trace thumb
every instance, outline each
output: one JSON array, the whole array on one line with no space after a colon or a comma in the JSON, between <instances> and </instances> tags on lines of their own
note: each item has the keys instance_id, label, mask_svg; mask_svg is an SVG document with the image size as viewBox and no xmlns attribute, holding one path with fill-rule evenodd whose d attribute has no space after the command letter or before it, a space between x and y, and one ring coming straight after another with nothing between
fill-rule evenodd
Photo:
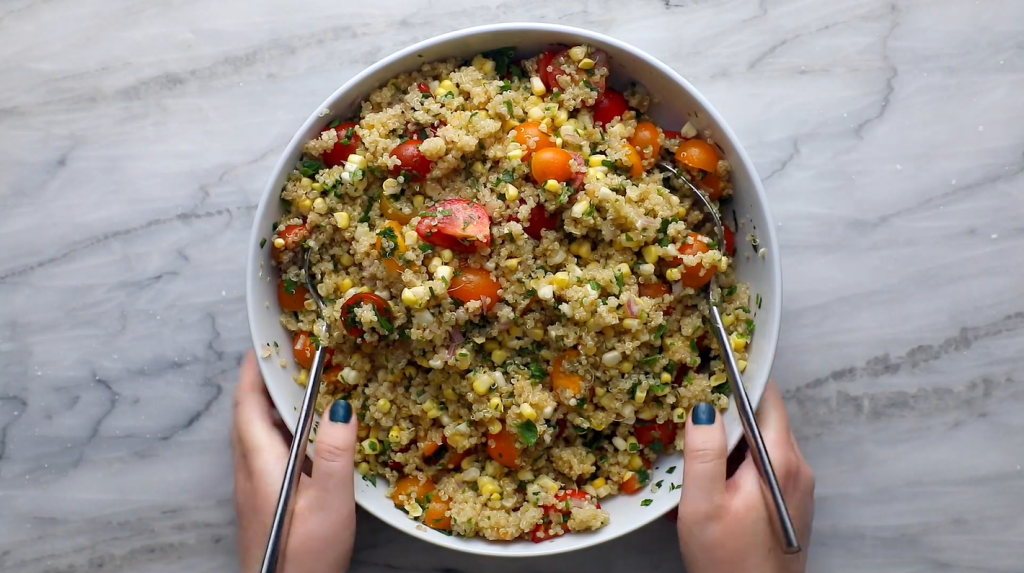
<instances>
[{"instance_id":1,"label":"thumb","mask_svg":"<svg viewBox=\"0 0 1024 573\"><path fill-rule=\"evenodd\" d=\"M701 403L694 407L686 424L683 457L683 488L680 501L680 520L686 519L694 512L700 512L722 500L725 493L726 483L727 447L723 421L711 404Z\"/></svg>"},{"instance_id":2,"label":"thumb","mask_svg":"<svg viewBox=\"0 0 1024 573\"><path fill-rule=\"evenodd\" d=\"M344 509L354 509L354 486L353 481L354 451L356 446L358 423L353 418L353 409L347 400L337 400L329 407L327 419L322 419L317 432L313 455L313 465L311 479L311 487L321 508L337 510L334 515L340 515Z\"/></svg>"}]
</instances>

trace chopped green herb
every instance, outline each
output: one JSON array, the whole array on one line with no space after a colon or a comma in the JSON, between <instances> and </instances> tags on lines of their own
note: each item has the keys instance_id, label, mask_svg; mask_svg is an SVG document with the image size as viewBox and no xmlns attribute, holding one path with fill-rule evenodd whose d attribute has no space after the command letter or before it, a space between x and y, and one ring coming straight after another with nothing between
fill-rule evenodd
<instances>
[{"instance_id":1,"label":"chopped green herb","mask_svg":"<svg viewBox=\"0 0 1024 573\"><path fill-rule=\"evenodd\" d=\"M614 170L616 167L615 163L610 160L606 159L601 162L603 166L609 169Z\"/></svg>"},{"instance_id":2,"label":"chopped green herb","mask_svg":"<svg viewBox=\"0 0 1024 573\"><path fill-rule=\"evenodd\" d=\"M753 333L755 329L755 324L753 319L748 318L745 321L747 328L747 332L749 333Z\"/></svg>"},{"instance_id":3,"label":"chopped green herb","mask_svg":"<svg viewBox=\"0 0 1024 573\"><path fill-rule=\"evenodd\" d=\"M596 210L594 205L590 205L584 214L584 217L593 217L595 214Z\"/></svg>"},{"instance_id":4,"label":"chopped green herb","mask_svg":"<svg viewBox=\"0 0 1024 573\"><path fill-rule=\"evenodd\" d=\"M691 339L690 342L690 348L691 352L696 353L700 352L699 351L695 339Z\"/></svg>"},{"instance_id":5,"label":"chopped green herb","mask_svg":"<svg viewBox=\"0 0 1024 573\"><path fill-rule=\"evenodd\" d=\"M420 251L425 253L429 252L433 250L433 246L429 244L423 243L421 243L418 247Z\"/></svg>"},{"instance_id":6,"label":"chopped green herb","mask_svg":"<svg viewBox=\"0 0 1024 573\"><path fill-rule=\"evenodd\" d=\"M657 363L661 359L661 355L652 355L641 360L641 364L644 366L651 366Z\"/></svg>"},{"instance_id":7,"label":"chopped green herb","mask_svg":"<svg viewBox=\"0 0 1024 573\"><path fill-rule=\"evenodd\" d=\"M510 66L514 60L515 56L515 47L504 47L482 53L482 56L495 61L495 70L498 76L504 76L508 74Z\"/></svg>"},{"instance_id":8,"label":"chopped green herb","mask_svg":"<svg viewBox=\"0 0 1024 573\"><path fill-rule=\"evenodd\" d=\"M342 120L338 119L334 120L328 124L328 128L332 129L336 127L342 123Z\"/></svg>"},{"instance_id":9,"label":"chopped green herb","mask_svg":"<svg viewBox=\"0 0 1024 573\"><path fill-rule=\"evenodd\" d=\"M669 490L670 492L675 491L682 488L681 484L670 484L670 488Z\"/></svg>"},{"instance_id":10,"label":"chopped green herb","mask_svg":"<svg viewBox=\"0 0 1024 573\"><path fill-rule=\"evenodd\" d=\"M535 444L538 438L538 431L537 427L533 421L527 420L517 425L517 430L520 438L527 447L529 447Z\"/></svg>"},{"instance_id":11,"label":"chopped green herb","mask_svg":"<svg viewBox=\"0 0 1024 573\"><path fill-rule=\"evenodd\" d=\"M501 85L499 89L500 89L500 93L503 93L511 90L512 89L510 83L506 80L504 80Z\"/></svg>"},{"instance_id":12,"label":"chopped green herb","mask_svg":"<svg viewBox=\"0 0 1024 573\"><path fill-rule=\"evenodd\" d=\"M296 281L289 279L283 279L283 286L285 293L291 295L295 294L295 290L298 284Z\"/></svg>"},{"instance_id":13,"label":"chopped green herb","mask_svg":"<svg viewBox=\"0 0 1024 573\"><path fill-rule=\"evenodd\" d=\"M507 100L504 102L508 114L510 118L514 117L514 112L512 102Z\"/></svg>"},{"instance_id":14,"label":"chopped green herb","mask_svg":"<svg viewBox=\"0 0 1024 573\"><path fill-rule=\"evenodd\" d=\"M361 217L358 222L363 223L368 223L370 219L369 216L374 204L379 198L379 192L374 192L368 199L365 207Z\"/></svg>"},{"instance_id":15,"label":"chopped green herb","mask_svg":"<svg viewBox=\"0 0 1024 573\"><path fill-rule=\"evenodd\" d=\"M730 297L734 295L737 291L737 287L735 286L730 286L732 287L728 287L725 291L725 295L726 297Z\"/></svg>"},{"instance_id":16,"label":"chopped green herb","mask_svg":"<svg viewBox=\"0 0 1024 573\"><path fill-rule=\"evenodd\" d=\"M387 241L381 243L381 256L386 259L394 258L395 252L397 249L397 243L398 239L395 230L389 226L379 231L376 235Z\"/></svg>"},{"instance_id":17,"label":"chopped green herb","mask_svg":"<svg viewBox=\"0 0 1024 573\"><path fill-rule=\"evenodd\" d=\"M663 480L659 480L659 481L655 483L654 487L660 489L663 485Z\"/></svg>"},{"instance_id":18,"label":"chopped green herb","mask_svg":"<svg viewBox=\"0 0 1024 573\"><path fill-rule=\"evenodd\" d=\"M514 172L511 170L504 170L500 176L498 177L498 181L508 183L513 183L516 178Z\"/></svg>"},{"instance_id":19,"label":"chopped green herb","mask_svg":"<svg viewBox=\"0 0 1024 573\"><path fill-rule=\"evenodd\" d=\"M595 281L590 281L589 284L590 288L596 292L600 292L601 288L600 284Z\"/></svg>"},{"instance_id":20,"label":"chopped green herb","mask_svg":"<svg viewBox=\"0 0 1024 573\"><path fill-rule=\"evenodd\" d=\"M528 367L530 375L531 380L542 381L547 378L547 373L541 365L537 362L531 362Z\"/></svg>"},{"instance_id":21,"label":"chopped green herb","mask_svg":"<svg viewBox=\"0 0 1024 573\"><path fill-rule=\"evenodd\" d=\"M377 315L377 321L382 330L388 335L392 334L394 327L390 321L387 317L378 312Z\"/></svg>"},{"instance_id":22,"label":"chopped green herb","mask_svg":"<svg viewBox=\"0 0 1024 573\"><path fill-rule=\"evenodd\" d=\"M262 237L259 244L261 249L264 248L267 242L267 239Z\"/></svg>"},{"instance_id":23,"label":"chopped green herb","mask_svg":"<svg viewBox=\"0 0 1024 573\"><path fill-rule=\"evenodd\" d=\"M303 160L300 164L300 173L305 177L312 177L318 173L325 165L319 160Z\"/></svg>"},{"instance_id":24,"label":"chopped green herb","mask_svg":"<svg viewBox=\"0 0 1024 573\"><path fill-rule=\"evenodd\" d=\"M758 293L755 298L756 306L759 310L761 308L762 302L762 298L760 294ZM735 289L735 286L731 288Z\"/></svg>"},{"instance_id":25,"label":"chopped green herb","mask_svg":"<svg viewBox=\"0 0 1024 573\"><path fill-rule=\"evenodd\" d=\"M667 329L667 324L662 324L657 327L654 337L654 340L660 340Z\"/></svg>"},{"instance_id":26,"label":"chopped green herb","mask_svg":"<svg viewBox=\"0 0 1024 573\"><path fill-rule=\"evenodd\" d=\"M521 67L517 65L511 65L509 68L510 73L514 78L521 79L523 78L523 71Z\"/></svg>"},{"instance_id":27,"label":"chopped green herb","mask_svg":"<svg viewBox=\"0 0 1024 573\"><path fill-rule=\"evenodd\" d=\"M615 281L618 288L619 293L621 293L624 287L624 278L620 272L615 272Z\"/></svg>"},{"instance_id":28,"label":"chopped green herb","mask_svg":"<svg viewBox=\"0 0 1024 573\"><path fill-rule=\"evenodd\" d=\"M731 388L728 381L727 381L713 387L711 392L726 395L731 395Z\"/></svg>"},{"instance_id":29,"label":"chopped green herb","mask_svg":"<svg viewBox=\"0 0 1024 573\"><path fill-rule=\"evenodd\" d=\"M641 486L645 486L651 479L649 471L644 467L642 467L636 471L638 482Z\"/></svg>"},{"instance_id":30,"label":"chopped green herb","mask_svg":"<svg viewBox=\"0 0 1024 573\"><path fill-rule=\"evenodd\" d=\"M653 502L653 500L651 499L645 499L641 501L641 506L644 507L650 506Z\"/></svg>"}]
</instances>

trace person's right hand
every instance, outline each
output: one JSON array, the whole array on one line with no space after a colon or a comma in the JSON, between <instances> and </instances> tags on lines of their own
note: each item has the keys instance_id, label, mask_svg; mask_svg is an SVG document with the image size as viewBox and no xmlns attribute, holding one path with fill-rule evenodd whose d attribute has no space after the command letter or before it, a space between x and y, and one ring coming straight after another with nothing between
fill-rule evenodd
<instances>
[{"instance_id":1,"label":"person's right hand","mask_svg":"<svg viewBox=\"0 0 1024 573\"><path fill-rule=\"evenodd\" d=\"M773 383L768 383L756 416L764 441L797 532L803 551L795 555L785 555L777 518L769 496L750 452L734 475L726 480L727 446L722 417L709 405L701 404L694 408L685 427L683 485L678 514L678 534L683 559L688 573L801 573L805 571L814 505L814 476L802 456L790 429L780 393Z\"/></svg>"}]
</instances>

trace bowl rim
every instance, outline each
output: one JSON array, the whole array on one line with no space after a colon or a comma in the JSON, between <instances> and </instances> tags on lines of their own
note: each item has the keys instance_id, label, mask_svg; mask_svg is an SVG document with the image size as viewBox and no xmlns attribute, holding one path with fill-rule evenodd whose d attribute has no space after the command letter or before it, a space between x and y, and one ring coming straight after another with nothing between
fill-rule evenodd
<instances>
[{"instance_id":1,"label":"bowl rim","mask_svg":"<svg viewBox=\"0 0 1024 573\"><path fill-rule=\"evenodd\" d=\"M777 326L758 338L757 345L767 347L766 379L773 364L781 329L782 273L775 226L762 182L750 158L733 131L707 99L688 81L669 66L637 47L604 34L577 27L535 22L507 22L469 27L444 33L418 42L384 57L352 77L333 92L307 119L285 147L273 169L260 197L249 238L249 253L246 268L246 307L251 339L254 345L259 345L254 318L258 310L253 289L262 259L261 249L251 248L260 241L262 229L255 223L262 220L272 202L267 200L278 193L277 181L283 170L289 169L292 163L288 158L304 144L304 134L315 124L323 121L322 112L379 70L405 59L415 60L417 52L434 45L452 42L468 37L508 31L543 32L585 37L629 53L657 70L679 85L703 108L702 112L711 117L718 126L717 130L734 148L733 156L749 170L753 186L751 190L762 210L767 228L757 231L773 254L769 261L769 281L780 301L768 309L768 322ZM533 551L508 551L507 542L493 542L482 545L463 545L454 541L455 537L428 535L415 537L437 546L465 553L496 557L537 557L567 553L595 546L635 531L662 516L666 512L652 512L650 519L637 521L635 526L608 537L588 536L568 548L556 544L536 544ZM297 422L297 413L282 407L281 399L266 381L263 370L265 361L258 361L265 386L276 408L292 433ZM374 516L406 534L413 534L376 506L361 504L357 496L356 503ZM766 383L749 389L751 402L756 410L763 393ZM727 446L729 453L735 448L743 433L727 437Z\"/></svg>"}]
</instances>

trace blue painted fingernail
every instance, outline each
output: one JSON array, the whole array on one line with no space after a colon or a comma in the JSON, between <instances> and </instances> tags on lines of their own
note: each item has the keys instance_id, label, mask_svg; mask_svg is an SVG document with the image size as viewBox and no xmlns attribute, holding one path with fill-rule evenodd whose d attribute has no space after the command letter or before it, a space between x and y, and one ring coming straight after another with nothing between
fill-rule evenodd
<instances>
[{"instance_id":1,"label":"blue painted fingernail","mask_svg":"<svg viewBox=\"0 0 1024 573\"><path fill-rule=\"evenodd\" d=\"M716 411L714 407L706 403L698 403L693 409L691 416L694 425L713 425L715 421Z\"/></svg>"},{"instance_id":2,"label":"blue painted fingernail","mask_svg":"<svg viewBox=\"0 0 1024 573\"><path fill-rule=\"evenodd\" d=\"M343 399L334 401L330 409L329 417L332 422L345 424L349 422L352 416L352 409L350 403L346 400Z\"/></svg>"}]
</instances>

